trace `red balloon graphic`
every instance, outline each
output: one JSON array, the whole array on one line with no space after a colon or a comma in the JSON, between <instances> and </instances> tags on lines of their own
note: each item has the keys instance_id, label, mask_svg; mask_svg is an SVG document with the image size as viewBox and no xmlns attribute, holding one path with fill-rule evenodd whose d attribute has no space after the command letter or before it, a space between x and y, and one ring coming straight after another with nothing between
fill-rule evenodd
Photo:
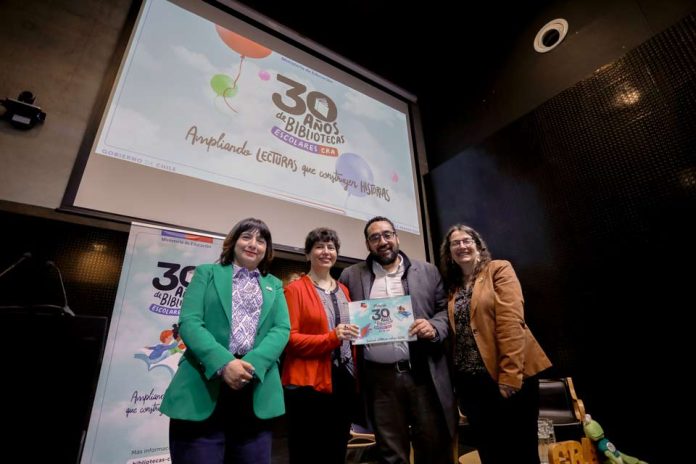
<instances>
[{"instance_id":1,"label":"red balloon graphic","mask_svg":"<svg viewBox=\"0 0 696 464\"><path fill-rule=\"evenodd\" d=\"M215 25L217 32L226 45L244 57L253 58L263 58L271 54L272 51L247 38L218 25Z\"/></svg>"}]
</instances>

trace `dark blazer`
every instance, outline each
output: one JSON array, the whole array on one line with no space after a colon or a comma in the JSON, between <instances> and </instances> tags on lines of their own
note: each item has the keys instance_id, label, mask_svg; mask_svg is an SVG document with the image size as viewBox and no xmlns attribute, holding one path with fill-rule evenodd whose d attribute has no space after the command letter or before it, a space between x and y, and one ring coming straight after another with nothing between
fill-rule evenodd
<instances>
[{"instance_id":1,"label":"dark blazer","mask_svg":"<svg viewBox=\"0 0 696 464\"><path fill-rule=\"evenodd\" d=\"M198 421L208 418L214 410L223 381L216 371L235 358L229 351L229 344L232 310L232 265L204 264L198 266L185 294L179 322L181 337L187 348L180 362L178 370L165 393L160 410L171 418ZM282 389L278 368L278 360L289 338L290 326L288 312L281 281L269 274L259 278L263 299L254 346L242 359L253 365L259 382L254 385L253 404L255 415L263 420L281 415L285 412Z\"/></svg>"},{"instance_id":2,"label":"dark blazer","mask_svg":"<svg viewBox=\"0 0 696 464\"><path fill-rule=\"evenodd\" d=\"M439 338L435 341L420 340L408 343L411 353L418 351L426 356L433 383L437 392L450 433L454 434L457 418L457 408L450 378L446 352L442 343L448 336L447 299L440 274L436 267L429 263L415 260L411 261L404 253L400 252L405 268L402 280L405 293L411 296L415 319L426 319L431 323L437 332ZM339 280L348 287L352 301L368 299L375 277L372 271L372 258L368 257L366 261L350 266L343 271ZM358 349L358 356L362 357L362 350Z\"/></svg>"}]
</instances>

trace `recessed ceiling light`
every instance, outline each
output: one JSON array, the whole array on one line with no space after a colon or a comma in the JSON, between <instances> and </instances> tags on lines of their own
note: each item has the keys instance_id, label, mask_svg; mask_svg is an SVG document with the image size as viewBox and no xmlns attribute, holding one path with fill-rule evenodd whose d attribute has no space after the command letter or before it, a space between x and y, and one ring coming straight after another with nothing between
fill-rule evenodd
<instances>
[{"instance_id":1,"label":"recessed ceiling light","mask_svg":"<svg viewBox=\"0 0 696 464\"><path fill-rule=\"evenodd\" d=\"M545 53L550 51L563 41L568 31L568 22L564 19L558 18L549 22L539 30L534 40L534 49L540 53Z\"/></svg>"}]
</instances>

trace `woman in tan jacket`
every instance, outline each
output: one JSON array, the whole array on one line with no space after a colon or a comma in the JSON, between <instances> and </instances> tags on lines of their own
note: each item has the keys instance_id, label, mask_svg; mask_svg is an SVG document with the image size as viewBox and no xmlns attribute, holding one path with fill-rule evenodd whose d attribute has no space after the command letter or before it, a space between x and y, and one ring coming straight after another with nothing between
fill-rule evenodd
<instances>
[{"instance_id":1,"label":"woman in tan jacket","mask_svg":"<svg viewBox=\"0 0 696 464\"><path fill-rule=\"evenodd\" d=\"M456 224L449 229L441 246L441 268L449 293L448 309L453 349L454 383L461 410L467 416L475 436L477 448L483 464L507 463L538 464L537 439L537 422L539 403L538 373L552 365L525 323L521 286L510 263L502 260L493 260L485 243L476 230L461 224Z\"/></svg>"}]
</instances>

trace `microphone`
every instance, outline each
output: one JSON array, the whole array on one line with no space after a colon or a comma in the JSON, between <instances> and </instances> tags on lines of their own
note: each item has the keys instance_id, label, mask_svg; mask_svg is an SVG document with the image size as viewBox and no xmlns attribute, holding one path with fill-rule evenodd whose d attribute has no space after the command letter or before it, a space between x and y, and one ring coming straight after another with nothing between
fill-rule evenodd
<instances>
[{"instance_id":1,"label":"microphone","mask_svg":"<svg viewBox=\"0 0 696 464\"><path fill-rule=\"evenodd\" d=\"M63 300L63 304L62 308L63 312L73 317L77 315L69 308L68 304L66 291L64 285L64 283L61 272L57 265L52 261L46 261L46 265L56 270L58 274L60 284L62 292Z\"/></svg>"},{"instance_id":2,"label":"microphone","mask_svg":"<svg viewBox=\"0 0 696 464\"><path fill-rule=\"evenodd\" d=\"M29 252L25 252L21 257L7 268L0 273L0 277L1 279L4 275L8 273L18 265L24 261L31 258L33 253Z\"/></svg>"}]
</instances>

